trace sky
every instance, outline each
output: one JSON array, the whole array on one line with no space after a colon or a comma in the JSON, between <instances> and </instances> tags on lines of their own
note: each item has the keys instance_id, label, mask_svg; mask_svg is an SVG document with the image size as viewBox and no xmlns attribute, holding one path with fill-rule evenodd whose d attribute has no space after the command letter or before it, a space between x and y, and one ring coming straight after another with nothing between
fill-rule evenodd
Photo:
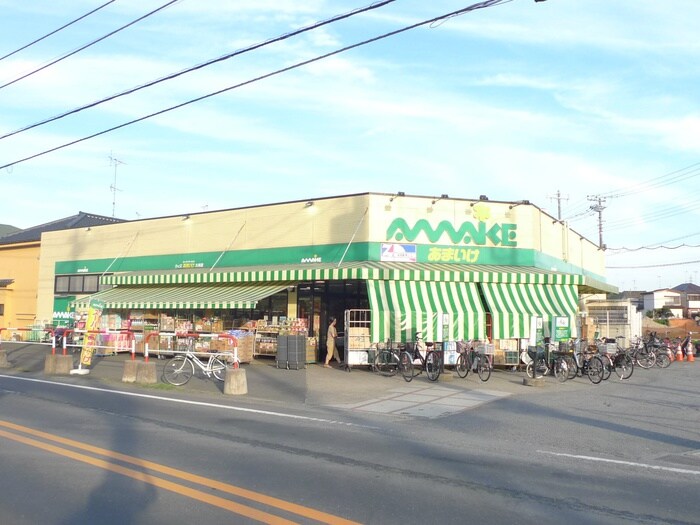
<instances>
[{"instance_id":1,"label":"sky","mask_svg":"<svg viewBox=\"0 0 700 525\"><path fill-rule=\"evenodd\" d=\"M168 0L32 0L0 0L0 189L0 223L26 228L84 212L129 220L358 193L379 192L475 199L484 194L496 201L528 200L594 242L605 244L608 281L623 290L650 290L700 282L700 42L697 36L700 1L659 2L632 0L513 0L443 18L472 4L455 1L396 0L375 4L341 0L179 0L164 8ZM98 104L105 99L233 53L232 57ZM440 20L381 38L377 38L435 18ZM49 36L43 37L94 10L90 15Z\"/></svg>"}]
</instances>

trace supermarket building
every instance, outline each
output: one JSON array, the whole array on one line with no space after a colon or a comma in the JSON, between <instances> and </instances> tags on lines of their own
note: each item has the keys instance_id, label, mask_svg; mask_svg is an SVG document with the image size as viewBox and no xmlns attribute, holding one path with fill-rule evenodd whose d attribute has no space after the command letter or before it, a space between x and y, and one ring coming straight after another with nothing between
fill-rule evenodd
<instances>
[{"instance_id":1,"label":"supermarket building","mask_svg":"<svg viewBox=\"0 0 700 525\"><path fill-rule=\"evenodd\" d=\"M540 328L554 336L558 326L565 326L562 338L576 335L580 296L616 290L605 281L604 250L528 201L510 202L453 198L374 193L348 195L157 218L43 233L41 243L37 297L37 319L58 320L75 309L78 319L92 302L102 309L102 328L213 333L254 326L261 347L268 342L274 351L274 334L284 331L304 333L318 342L317 359L325 352L325 335L329 317L339 318L339 332L349 331L356 324L368 332L362 345L385 340L407 341L420 331L426 340L490 339L502 350L516 350Z\"/></svg>"}]
</instances>

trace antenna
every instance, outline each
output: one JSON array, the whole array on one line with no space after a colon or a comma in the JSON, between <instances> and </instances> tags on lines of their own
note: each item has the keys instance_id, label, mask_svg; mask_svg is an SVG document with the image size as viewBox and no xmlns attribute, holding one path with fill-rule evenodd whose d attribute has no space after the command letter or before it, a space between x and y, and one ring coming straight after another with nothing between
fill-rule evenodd
<instances>
[{"instance_id":1,"label":"antenna","mask_svg":"<svg viewBox=\"0 0 700 525\"><path fill-rule=\"evenodd\" d=\"M112 156L111 151L109 157L110 161L110 165L114 165L114 169L113 184L109 186L112 193L112 217L115 217L116 201L116 192L121 191L117 186L117 169L120 164L124 164L126 163Z\"/></svg>"}]
</instances>

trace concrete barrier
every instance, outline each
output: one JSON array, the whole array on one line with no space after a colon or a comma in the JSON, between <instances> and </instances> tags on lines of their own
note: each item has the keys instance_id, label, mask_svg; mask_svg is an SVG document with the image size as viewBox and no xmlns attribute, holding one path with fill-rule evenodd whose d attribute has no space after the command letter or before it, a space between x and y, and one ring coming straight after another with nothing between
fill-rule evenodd
<instances>
[{"instance_id":1,"label":"concrete barrier","mask_svg":"<svg viewBox=\"0 0 700 525\"><path fill-rule=\"evenodd\" d=\"M7 359L7 355L5 350L4 349L0 349L0 368L11 368L12 365L11 365Z\"/></svg>"},{"instance_id":2,"label":"concrete barrier","mask_svg":"<svg viewBox=\"0 0 700 525\"><path fill-rule=\"evenodd\" d=\"M156 364L153 362L144 362L142 361L137 363L136 372L136 382L142 384L154 384L158 382L156 367Z\"/></svg>"},{"instance_id":3,"label":"concrete barrier","mask_svg":"<svg viewBox=\"0 0 700 525\"><path fill-rule=\"evenodd\" d=\"M228 368L226 372L224 387L224 394L233 395L243 395L248 393L247 385L246 370L242 368L232 369L234 368Z\"/></svg>"},{"instance_id":4,"label":"concrete barrier","mask_svg":"<svg viewBox=\"0 0 700 525\"><path fill-rule=\"evenodd\" d=\"M132 383L136 382L137 370L137 361L133 360L128 360L124 362L124 366L122 378L122 382Z\"/></svg>"},{"instance_id":5,"label":"concrete barrier","mask_svg":"<svg viewBox=\"0 0 700 525\"><path fill-rule=\"evenodd\" d=\"M73 367L73 355L64 355L52 354L45 357L44 373L47 375L70 375Z\"/></svg>"}]
</instances>

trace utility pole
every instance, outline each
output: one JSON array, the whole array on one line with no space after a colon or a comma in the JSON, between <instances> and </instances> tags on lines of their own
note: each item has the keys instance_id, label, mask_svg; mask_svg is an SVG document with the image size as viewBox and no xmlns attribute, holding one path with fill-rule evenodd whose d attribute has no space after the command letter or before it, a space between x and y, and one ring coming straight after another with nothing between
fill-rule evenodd
<instances>
[{"instance_id":1,"label":"utility pole","mask_svg":"<svg viewBox=\"0 0 700 525\"><path fill-rule=\"evenodd\" d=\"M600 196L601 195L593 196L590 195L587 197L589 201L592 201L596 204L591 205L590 209L598 213L598 218L599 242L599 248L604 250L606 248L603 242L603 224L602 213L605 208L604 204L606 200L605 198Z\"/></svg>"},{"instance_id":2,"label":"utility pole","mask_svg":"<svg viewBox=\"0 0 700 525\"><path fill-rule=\"evenodd\" d=\"M561 201L564 200L568 200L568 196L564 197L562 196L560 191L558 189L557 192L555 196L549 196L550 200L556 200L557 202L557 218L560 222L561 220Z\"/></svg>"},{"instance_id":3,"label":"utility pole","mask_svg":"<svg viewBox=\"0 0 700 525\"><path fill-rule=\"evenodd\" d=\"M114 165L114 171L113 184L109 186L113 196L112 205L112 217L115 217L116 201L116 192L118 191L117 184L117 169L119 164L126 164L118 159L114 158L111 153L109 157L110 161L110 165Z\"/></svg>"}]
</instances>

